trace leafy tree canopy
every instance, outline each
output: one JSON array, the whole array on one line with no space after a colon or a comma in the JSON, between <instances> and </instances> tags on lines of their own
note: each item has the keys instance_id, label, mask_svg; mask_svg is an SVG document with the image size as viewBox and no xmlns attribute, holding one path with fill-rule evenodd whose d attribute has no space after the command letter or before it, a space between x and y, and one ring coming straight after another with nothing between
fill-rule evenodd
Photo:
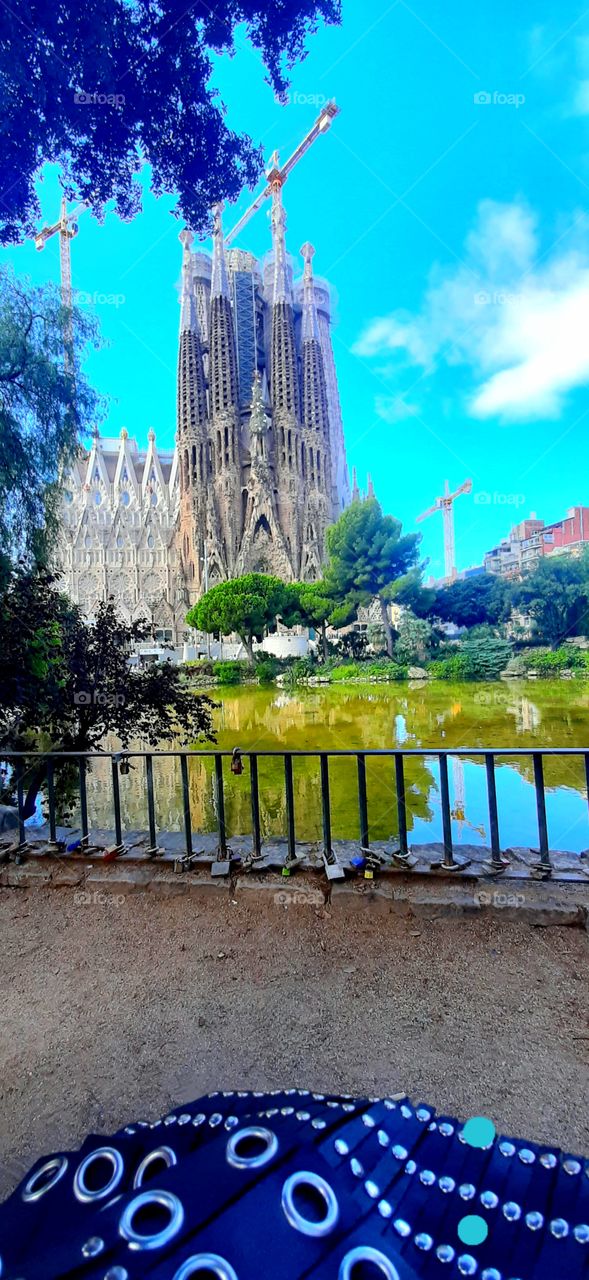
<instances>
[{"instance_id":1,"label":"leafy tree canopy","mask_svg":"<svg viewBox=\"0 0 589 1280\"><path fill-rule=\"evenodd\" d=\"M532 618L537 637L555 647L569 637L589 634L589 555L585 552L579 557L550 556L542 559L534 571L512 590L513 605Z\"/></svg>"},{"instance_id":2,"label":"leafy tree canopy","mask_svg":"<svg viewBox=\"0 0 589 1280\"><path fill-rule=\"evenodd\" d=\"M214 53L235 54L237 28L243 24L245 38L264 61L269 82L279 94L287 88L286 72L305 55L305 38L322 22L339 22L339 0L221 0L213 6L204 0L188 5L181 0L58 0L50 5L39 0L22 0L18 6L4 6L0 34L3 130L0 148L3 195L0 217L0 241L10 243L32 234L41 216L34 183L45 161L61 164L66 195L86 201L97 214L110 199L123 219L133 216L140 208L140 188L135 178L144 160L150 164L154 194L178 193L180 214L197 234L206 231L212 203L234 199L245 185L253 185L262 170L262 154L249 137L228 128L224 107L211 81Z\"/></svg>"},{"instance_id":3,"label":"leafy tree canopy","mask_svg":"<svg viewBox=\"0 0 589 1280\"><path fill-rule=\"evenodd\" d=\"M99 606L93 626L86 625L78 608L59 592L56 577L43 568L27 572L13 570L0 596L0 630L3 640L0 650L0 750L88 751L99 748L106 735L114 734L125 748L134 737L155 747L164 739L188 745L200 738L213 740L210 698L195 695L184 680L181 668L170 662L132 668L128 662L138 643L152 637L150 625L142 622L126 624L118 615L112 598ZM32 812L35 796L44 778L44 764L28 780L28 812Z\"/></svg>"},{"instance_id":4,"label":"leafy tree canopy","mask_svg":"<svg viewBox=\"0 0 589 1280\"><path fill-rule=\"evenodd\" d=\"M352 617L358 605L366 605L376 597L379 601L389 657L393 656L393 635L386 604L415 590L415 578L411 571L417 564L420 536L415 534L402 535L400 522L390 515L383 515L380 505L374 497L363 501L354 501L327 532L328 562L325 573L325 582L329 592L341 603L339 613L335 614L338 625L343 622L345 613Z\"/></svg>"},{"instance_id":5,"label":"leafy tree canopy","mask_svg":"<svg viewBox=\"0 0 589 1280\"><path fill-rule=\"evenodd\" d=\"M4 557L5 570L11 559L21 557L28 561L41 554L49 531L54 531L59 479L64 467L73 460L81 435L88 430L102 407L96 395L82 375L77 376L74 395L73 383L63 364L63 310L57 291L50 287L34 288L26 281L17 282L11 272L3 268L0 272L0 556ZM94 322L81 312L74 311L74 358L79 366L79 358L88 343L99 344Z\"/></svg>"},{"instance_id":6,"label":"leafy tree canopy","mask_svg":"<svg viewBox=\"0 0 589 1280\"><path fill-rule=\"evenodd\" d=\"M187 614L187 621L190 626L207 633L225 636L235 633L240 635L251 663L254 659L253 650L253 639L261 640L268 630L274 627L280 615L288 626L297 620L298 601L295 593L283 582L274 576L256 573L251 573L238 578L222 582L211 588Z\"/></svg>"},{"instance_id":7,"label":"leafy tree canopy","mask_svg":"<svg viewBox=\"0 0 589 1280\"><path fill-rule=\"evenodd\" d=\"M292 584L291 589L299 615L296 620L318 631L322 639L323 656L327 658L327 642L326 631L327 623L331 621L336 603L335 599L329 593L329 588L323 580L311 583L300 583Z\"/></svg>"},{"instance_id":8,"label":"leafy tree canopy","mask_svg":"<svg viewBox=\"0 0 589 1280\"><path fill-rule=\"evenodd\" d=\"M491 574L484 573L470 578L459 579L449 585L437 590L428 606L428 615L444 622L451 622L458 626L469 627L487 622L494 625L505 619L510 610L510 586L504 579Z\"/></svg>"}]
</instances>

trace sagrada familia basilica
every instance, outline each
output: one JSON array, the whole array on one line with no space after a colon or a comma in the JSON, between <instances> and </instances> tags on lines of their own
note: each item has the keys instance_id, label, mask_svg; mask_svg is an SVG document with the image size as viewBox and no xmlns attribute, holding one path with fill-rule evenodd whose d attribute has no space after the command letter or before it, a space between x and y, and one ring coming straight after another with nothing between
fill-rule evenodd
<instances>
[{"instance_id":1,"label":"sagrada familia basilica","mask_svg":"<svg viewBox=\"0 0 589 1280\"><path fill-rule=\"evenodd\" d=\"M225 248L220 207L215 209L212 254L194 251L190 232L180 234L183 250L175 450L158 450L153 429L148 432L147 449L140 449L124 428L118 440L94 436L90 450L77 462L64 490L62 558L66 591L90 619L99 601L112 594L125 617L146 617L154 626L154 638L179 646L186 637L185 611L210 585L252 571L273 573L287 580L313 580L320 576L327 528L351 499L330 327L330 298L328 284L314 277L312 244L302 245L303 277L294 283L292 261L286 250L281 182L272 186L272 252L262 263L245 251Z\"/></svg>"}]
</instances>

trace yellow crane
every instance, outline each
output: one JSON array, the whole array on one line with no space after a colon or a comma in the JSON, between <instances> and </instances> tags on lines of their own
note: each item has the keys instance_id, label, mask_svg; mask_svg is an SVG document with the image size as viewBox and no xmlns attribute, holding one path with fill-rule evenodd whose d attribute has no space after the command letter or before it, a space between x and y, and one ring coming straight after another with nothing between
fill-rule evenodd
<instances>
[{"instance_id":1,"label":"yellow crane","mask_svg":"<svg viewBox=\"0 0 589 1280\"><path fill-rule=\"evenodd\" d=\"M282 167L280 166L278 152L274 151L270 159L269 167L266 172L267 184L262 191L255 199L225 238L226 248L234 241L253 215L271 195L277 185L281 187L294 167L317 138L329 129L333 120L340 110L334 100L329 100L321 110L312 127Z\"/></svg>"},{"instance_id":2,"label":"yellow crane","mask_svg":"<svg viewBox=\"0 0 589 1280\"><path fill-rule=\"evenodd\" d=\"M435 502L431 507L416 518L418 523L441 509L443 521L445 580L450 582L456 579L457 573L455 562L455 544L453 506L456 499L461 495L472 491L472 479L467 479L456 491L450 493L449 481L445 480L444 493L436 498Z\"/></svg>"}]
</instances>

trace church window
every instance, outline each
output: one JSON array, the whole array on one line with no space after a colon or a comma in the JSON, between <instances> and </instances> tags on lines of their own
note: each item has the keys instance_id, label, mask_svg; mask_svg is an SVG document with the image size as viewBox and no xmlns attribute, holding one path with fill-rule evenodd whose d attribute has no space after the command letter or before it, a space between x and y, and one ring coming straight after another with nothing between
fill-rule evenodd
<instances>
[{"instance_id":1,"label":"church window","mask_svg":"<svg viewBox=\"0 0 589 1280\"><path fill-rule=\"evenodd\" d=\"M118 535L116 540L116 544L118 548L122 548L124 544L124 540L122 536Z\"/></svg>"},{"instance_id":2,"label":"church window","mask_svg":"<svg viewBox=\"0 0 589 1280\"><path fill-rule=\"evenodd\" d=\"M96 492L94 496L95 505L100 505L102 501L102 496L100 492Z\"/></svg>"},{"instance_id":3,"label":"church window","mask_svg":"<svg viewBox=\"0 0 589 1280\"><path fill-rule=\"evenodd\" d=\"M149 535L147 539L147 545L149 549L153 548L155 544L154 539L152 535Z\"/></svg>"},{"instance_id":4,"label":"church window","mask_svg":"<svg viewBox=\"0 0 589 1280\"><path fill-rule=\"evenodd\" d=\"M157 493L153 493L151 496L151 504L153 507L157 506L158 502L158 497Z\"/></svg>"},{"instance_id":5,"label":"church window","mask_svg":"<svg viewBox=\"0 0 589 1280\"><path fill-rule=\"evenodd\" d=\"M130 496L128 492L124 491L121 495L121 502L123 506L128 506L130 502Z\"/></svg>"},{"instance_id":6,"label":"church window","mask_svg":"<svg viewBox=\"0 0 589 1280\"><path fill-rule=\"evenodd\" d=\"M70 504L73 502L73 493L69 490L64 490L64 498L67 503Z\"/></svg>"}]
</instances>

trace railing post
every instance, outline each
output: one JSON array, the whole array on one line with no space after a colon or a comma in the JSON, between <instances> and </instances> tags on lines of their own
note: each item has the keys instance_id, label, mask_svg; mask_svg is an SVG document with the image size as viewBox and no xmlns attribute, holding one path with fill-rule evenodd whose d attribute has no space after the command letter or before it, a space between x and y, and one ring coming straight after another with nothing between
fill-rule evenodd
<instances>
[{"instance_id":1,"label":"railing post","mask_svg":"<svg viewBox=\"0 0 589 1280\"><path fill-rule=\"evenodd\" d=\"M543 879L549 877L552 869L550 860L544 784L543 758L541 753L533 752L534 779L538 822L540 862L536 865L536 870Z\"/></svg>"},{"instance_id":2,"label":"railing post","mask_svg":"<svg viewBox=\"0 0 589 1280\"><path fill-rule=\"evenodd\" d=\"M494 871L504 871L506 864L502 859L501 852L499 830L494 755L486 752L485 758L488 800L491 846L492 855L491 864Z\"/></svg>"},{"instance_id":3,"label":"railing post","mask_svg":"<svg viewBox=\"0 0 589 1280\"><path fill-rule=\"evenodd\" d=\"M49 821L50 833L49 848L55 852L58 848L56 822L55 786L54 767L53 760L48 756L46 762L47 792L49 812Z\"/></svg>"},{"instance_id":4,"label":"railing post","mask_svg":"<svg viewBox=\"0 0 589 1280\"><path fill-rule=\"evenodd\" d=\"M252 836L253 854L254 858L260 858L261 854L261 840L259 794L258 767L258 760L256 755L252 754L250 758L250 784L251 790L250 794L251 802L252 828Z\"/></svg>"},{"instance_id":5,"label":"railing post","mask_svg":"<svg viewBox=\"0 0 589 1280\"><path fill-rule=\"evenodd\" d=\"M366 761L364 753L357 753L358 795L361 850L364 852L369 850L369 834L366 777Z\"/></svg>"},{"instance_id":6,"label":"railing post","mask_svg":"<svg viewBox=\"0 0 589 1280\"><path fill-rule=\"evenodd\" d=\"M78 756L79 785L80 807L82 836L81 841L82 848L87 848L89 839L87 799L86 776L86 762L84 756Z\"/></svg>"},{"instance_id":7,"label":"railing post","mask_svg":"<svg viewBox=\"0 0 589 1280\"><path fill-rule=\"evenodd\" d=\"M218 751L215 755L215 791L217 807L217 815L219 839L219 855L222 860L227 859L227 849L224 796L223 767L222 756Z\"/></svg>"},{"instance_id":8,"label":"railing post","mask_svg":"<svg viewBox=\"0 0 589 1280\"><path fill-rule=\"evenodd\" d=\"M24 765L22 759L18 757L15 768L17 783L18 833L19 831L19 841L16 852L16 861L20 863L27 847L24 811Z\"/></svg>"},{"instance_id":9,"label":"railing post","mask_svg":"<svg viewBox=\"0 0 589 1280\"><path fill-rule=\"evenodd\" d=\"M289 863L296 859L295 838L294 792L293 781L293 768L292 755L285 752L284 760L287 833L287 859Z\"/></svg>"},{"instance_id":10,"label":"railing post","mask_svg":"<svg viewBox=\"0 0 589 1280\"><path fill-rule=\"evenodd\" d=\"M394 758L399 836L399 855L402 860L407 861L409 857L407 824L405 785L403 756L401 752L396 752Z\"/></svg>"},{"instance_id":11,"label":"railing post","mask_svg":"<svg viewBox=\"0 0 589 1280\"><path fill-rule=\"evenodd\" d=\"M151 754L145 755L148 810L149 834L149 845L147 852L149 856L155 856L158 854L156 826L153 768L153 758Z\"/></svg>"},{"instance_id":12,"label":"railing post","mask_svg":"<svg viewBox=\"0 0 589 1280\"><path fill-rule=\"evenodd\" d=\"M183 804L183 811L184 827L186 850L186 857L191 858L193 850L192 839L190 802L188 770L188 764L186 755L182 754L180 758Z\"/></svg>"},{"instance_id":13,"label":"railing post","mask_svg":"<svg viewBox=\"0 0 589 1280\"><path fill-rule=\"evenodd\" d=\"M449 793L448 762L447 756L440 754L438 758L440 771L440 786L443 832L444 857L441 864L443 869L454 870L456 865L454 860L453 853L452 830Z\"/></svg>"},{"instance_id":14,"label":"railing post","mask_svg":"<svg viewBox=\"0 0 589 1280\"><path fill-rule=\"evenodd\" d=\"M322 807L322 817L324 852L328 860L333 857L331 829L330 795L329 780L328 756L324 753L320 753L320 769L321 785Z\"/></svg>"},{"instance_id":15,"label":"railing post","mask_svg":"<svg viewBox=\"0 0 589 1280\"><path fill-rule=\"evenodd\" d=\"M111 755L112 786L115 829L115 853L120 854L125 851L123 843L122 834L120 799L120 790L118 766L118 760L116 755Z\"/></svg>"}]
</instances>

